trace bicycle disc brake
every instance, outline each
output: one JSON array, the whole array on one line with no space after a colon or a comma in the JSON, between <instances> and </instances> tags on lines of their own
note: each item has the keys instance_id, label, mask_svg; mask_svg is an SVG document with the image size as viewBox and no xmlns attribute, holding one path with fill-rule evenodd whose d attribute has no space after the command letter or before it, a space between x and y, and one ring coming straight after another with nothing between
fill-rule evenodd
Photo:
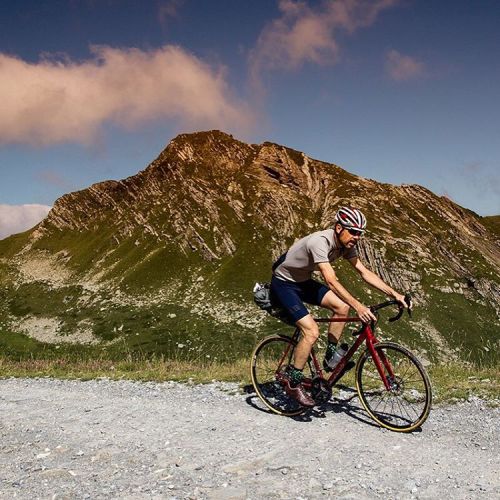
<instances>
[{"instance_id":1,"label":"bicycle disc brake","mask_svg":"<svg viewBox=\"0 0 500 500\"><path fill-rule=\"evenodd\" d=\"M319 404L328 402L332 395L332 389L324 379L320 377L316 377L312 380L311 389L311 395L315 402Z\"/></svg>"}]
</instances>

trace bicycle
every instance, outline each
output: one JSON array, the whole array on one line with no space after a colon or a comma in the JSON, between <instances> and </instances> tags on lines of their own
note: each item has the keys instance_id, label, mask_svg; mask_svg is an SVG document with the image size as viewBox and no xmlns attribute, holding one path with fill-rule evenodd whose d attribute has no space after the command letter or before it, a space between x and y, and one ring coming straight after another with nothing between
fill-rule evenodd
<instances>
[{"instance_id":1,"label":"bicycle","mask_svg":"<svg viewBox=\"0 0 500 500\"><path fill-rule=\"evenodd\" d=\"M404 309L395 299L369 307L377 317L377 321L363 323L360 329L352 334L356 341L326 379L313 347L304 371L305 377L303 384L317 404L326 403L331 397L333 387L343 375L345 366L365 341L367 347L358 358L355 368L356 389L363 406L372 419L383 427L396 432L410 432L421 426L429 415L432 399L432 390L429 378L422 364L410 350L394 342L380 342L376 337L374 332L378 318L378 310L393 305L398 305L399 313L388 320L392 322L401 319ZM293 335L277 334L266 337L258 343L252 355L251 368L252 383L259 398L272 412L286 416L297 416L308 410L286 394L281 379L286 366L292 362L294 349L299 340L301 332L297 327ZM336 318L314 318L318 323L341 322L361 322L359 317ZM408 293L405 298L407 305L412 305ZM411 315L410 306L407 312Z\"/></svg>"}]
</instances>

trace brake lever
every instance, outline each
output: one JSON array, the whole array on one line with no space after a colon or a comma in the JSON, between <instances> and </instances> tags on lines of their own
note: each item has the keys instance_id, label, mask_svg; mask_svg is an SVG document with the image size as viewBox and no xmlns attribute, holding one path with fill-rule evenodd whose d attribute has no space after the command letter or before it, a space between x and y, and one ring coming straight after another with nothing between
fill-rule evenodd
<instances>
[{"instance_id":1,"label":"brake lever","mask_svg":"<svg viewBox=\"0 0 500 500\"><path fill-rule=\"evenodd\" d=\"M407 307L408 314L411 319L412 315L412 299L410 293L406 293L404 298L406 305L407 303L408 309Z\"/></svg>"},{"instance_id":2,"label":"brake lever","mask_svg":"<svg viewBox=\"0 0 500 500\"><path fill-rule=\"evenodd\" d=\"M412 301L410 293L406 293L404 297L404 300L408 307L407 309L409 317L413 316L412 315ZM404 307L403 306L399 304L398 306L399 310L397 315L392 318L389 318L388 321L391 322L398 321L396 320L400 319L404 311Z\"/></svg>"}]
</instances>

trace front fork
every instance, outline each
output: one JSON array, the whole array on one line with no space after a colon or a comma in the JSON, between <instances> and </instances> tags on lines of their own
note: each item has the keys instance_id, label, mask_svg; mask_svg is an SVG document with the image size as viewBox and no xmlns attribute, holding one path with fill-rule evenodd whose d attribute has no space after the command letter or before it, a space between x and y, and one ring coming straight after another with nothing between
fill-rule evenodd
<instances>
[{"instance_id":1,"label":"front fork","mask_svg":"<svg viewBox=\"0 0 500 500\"><path fill-rule=\"evenodd\" d=\"M385 386L386 390L390 391L392 388L392 382L394 379L394 372L391 364L385 355L383 351L377 351L375 347L378 341L373 333L371 326L367 325L365 330L366 334L366 340L367 346L380 376ZM386 372L389 376L389 379L386 374Z\"/></svg>"}]
</instances>

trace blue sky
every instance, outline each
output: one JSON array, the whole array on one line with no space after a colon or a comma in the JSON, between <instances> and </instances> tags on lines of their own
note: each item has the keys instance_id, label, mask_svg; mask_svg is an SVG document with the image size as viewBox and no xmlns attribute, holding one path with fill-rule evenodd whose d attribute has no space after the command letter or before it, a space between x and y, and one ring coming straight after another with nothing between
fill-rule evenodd
<instances>
[{"instance_id":1,"label":"blue sky","mask_svg":"<svg viewBox=\"0 0 500 500\"><path fill-rule=\"evenodd\" d=\"M15 210L34 213L34 220L61 195L105 179L121 179L145 168L177 133L219 128L247 142L259 143L268 140L302 150L312 157L337 164L356 174L393 184L418 183L482 215L500 214L500 3L496 1L354 0L297 1L289 0L210 0L101 0L36 1L2 2L0 9L0 88L4 105L0 118L0 237L21 227L12 223Z\"/></svg>"}]
</instances>

